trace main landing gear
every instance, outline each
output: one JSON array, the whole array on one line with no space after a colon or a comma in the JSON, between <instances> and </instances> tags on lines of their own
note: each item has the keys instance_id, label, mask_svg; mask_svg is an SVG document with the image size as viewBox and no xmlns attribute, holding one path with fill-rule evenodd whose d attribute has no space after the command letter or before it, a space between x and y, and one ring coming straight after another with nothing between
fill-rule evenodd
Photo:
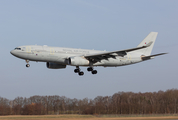
<instances>
[{"instance_id":1,"label":"main landing gear","mask_svg":"<svg viewBox=\"0 0 178 120\"><path fill-rule=\"evenodd\" d=\"M94 68L90 67L86 69L90 72L90 70L92 74L97 74L97 70L93 70L93 69Z\"/></svg>"},{"instance_id":2,"label":"main landing gear","mask_svg":"<svg viewBox=\"0 0 178 120\"><path fill-rule=\"evenodd\" d=\"M29 62L29 60L26 60L26 64L27 62L26 66L27 68L30 67L30 64L28 64Z\"/></svg>"},{"instance_id":3,"label":"main landing gear","mask_svg":"<svg viewBox=\"0 0 178 120\"><path fill-rule=\"evenodd\" d=\"M76 66L76 70L75 68L74 72L79 74L80 76L84 75L84 72L80 70L79 66ZM88 67L87 70L88 71L90 72L90 70L92 74L97 74L97 70L93 70L93 67Z\"/></svg>"},{"instance_id":4,"label":"main landing gear","mask_svg":"<svg viewBox=\"0 0 178 120\"><path fill-rule=\"evenodd\" d=\"M81 72L79 66L76 66L76 70L75 68L74 72L79 74L80 76L84 75L84 72L82 70Z\"/></svg>"}]
</instances>

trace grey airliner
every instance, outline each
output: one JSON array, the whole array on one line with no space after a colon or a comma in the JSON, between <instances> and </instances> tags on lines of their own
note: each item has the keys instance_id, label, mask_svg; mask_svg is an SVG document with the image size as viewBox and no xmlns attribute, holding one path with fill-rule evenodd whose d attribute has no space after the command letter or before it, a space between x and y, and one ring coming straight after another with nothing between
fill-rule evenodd
<instances>
[{"instance_id":1,"label":"grey airliner","mask_svg":"<svg viewBox=\"0 0 178 120\"><path fill-rule=\"evenodd\" d=\"M151 32L137 47L129 49L114 51L109 52L105 51L90 50L82 49L67 48L59 47L54 47L33 45L21 46L17 47L13 50L10 53L16 57L23 59L27 62L26 67L30 67L29 62L29 61L46 62L46 64L47 68L54 69L59 69L66 68L67 65L74 66L77 68L73 71L81 76L85 73L78 67L83 66L89 67L86 69L93 74L97 74L97 70L94 70L95 65L96 66L111 67L123 66L133 64L152 59L156 56L163 55L167 53L163 53L152 55L151 54L156 38L158 33L156 32Z\"/></svg>"}]
</instances>

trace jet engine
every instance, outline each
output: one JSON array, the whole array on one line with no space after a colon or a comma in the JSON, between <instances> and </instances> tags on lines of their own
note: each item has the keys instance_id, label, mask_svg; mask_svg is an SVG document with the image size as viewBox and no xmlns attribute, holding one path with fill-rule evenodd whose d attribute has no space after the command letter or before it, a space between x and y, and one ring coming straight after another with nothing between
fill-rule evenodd
<instances>
[{"instance_id":1,"label":"jet engine","mask_svg":"<svg viewBox=\"0 0 178 120\"><path fill-rule=\"evenodd\" d=\"M69 65L78 66L85 66L89 65L89 61L86 59L82 57L71 57L68 59L68 63Z\"/></svg>"},{"instance_id":2,"label":"jet engine","mask_svg":"<svg viewBox=\"0 0 178 120\"><path fill-rule=\"evenodd\" d=\"M59 64L50 62L47 62L46 64L47 68L52 69L59 69L66 68L66 65Z\"/></svg>"}]
</instances>

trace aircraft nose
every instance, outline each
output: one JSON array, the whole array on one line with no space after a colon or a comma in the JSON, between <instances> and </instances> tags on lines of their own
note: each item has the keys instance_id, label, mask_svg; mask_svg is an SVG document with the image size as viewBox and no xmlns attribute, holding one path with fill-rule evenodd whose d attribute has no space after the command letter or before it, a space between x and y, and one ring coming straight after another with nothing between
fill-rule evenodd
<instances>
[{"instance_id":1,"label":"aircraft nose","mask_svg":"<svg viewBox=\"0 0 178 120\"><path fill-rule=\"evenodd\" d=\"M10 54L14 55L14 50L13 50L9 52L12 53Z\"/></svg>"}]
</instances>

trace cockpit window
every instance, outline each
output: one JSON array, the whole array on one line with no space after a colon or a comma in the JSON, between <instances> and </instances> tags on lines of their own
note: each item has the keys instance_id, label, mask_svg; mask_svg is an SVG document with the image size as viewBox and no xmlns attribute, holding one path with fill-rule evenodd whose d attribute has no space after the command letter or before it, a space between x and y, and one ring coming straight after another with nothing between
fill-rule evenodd
<instances>
[{"instance_id":1,"label":"cockpit window","mask_svg":"<svg viewBox=\"0 0 178 120\"><path fill-rule=\"evenodd\" d=\"M21 48L15 48L15 50L21 50Z\"/></svg>"}]
</instances>

